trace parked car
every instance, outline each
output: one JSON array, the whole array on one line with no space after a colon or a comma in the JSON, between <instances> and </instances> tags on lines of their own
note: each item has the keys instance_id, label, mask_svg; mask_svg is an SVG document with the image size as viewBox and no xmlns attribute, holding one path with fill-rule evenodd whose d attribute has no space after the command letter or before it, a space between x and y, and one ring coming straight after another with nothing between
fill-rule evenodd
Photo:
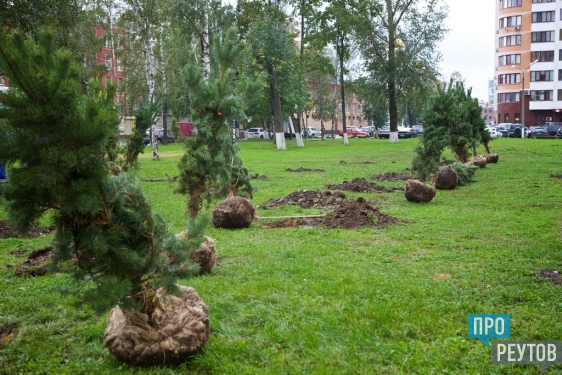
<instances>
[{"instance_id":1,"label":"parked car","mask_svg":"<svg viewBox=\"0 0 562 375\"><path fill-rule=\"evenodd\" d=\"M543 127L531 127L529 132L528 131L527 137L535 139L540 138L550 138L548 131Z\"/></svg>"},{"instance_id":2,"label":"parked car","mask_svg":"<svg viewBox=\"0 0 562 375\"><path fill-rule=\"evenodd\" d=\"M308 127L303 129L303 137L304 135L305 130L307 135L310 138L321 137L321 132L318 128L314 127Z\"/></svg>"},{"instance_id":3,"label":"parked car","mask_svg":"<svg viewBox=\"0 0 562 375\"><path fill-rule=\"evenodd\" d=\"M269 131L265 129L259 128L249 128L246 133L246 138L249 139L265 139L270 138Z\"/></svg>"},{"instance_id":4,"label":"parked car","mask_svg":"<svg viewBox=\"0 0 562 375\"><path fill-rule=\"evenodd\" d=\"M496 131L499 131L502 135L502 137L508 137L509 133L509 131L505 125L501 125L501 124L495 127ZM510 123L509 125L511 125Z\"/></svg>"},{"instance_id":5,"label":"parked car","mask_svg":"<svg viewBox=\"0 0 562 375\"><path fill-rule=\"evenodd\" d=\"M549 125L544 127L545 131L548 133L548 137L551 138L561 138L562 136L562 125Z\"/></svg>"},{"instance_id":6,"label":"parked car","mask_svg":"<svg viewBox=\"0 0 562 375\"><path fill-rule=\"evenodd\" d=\"M495 127L487 127L485 130L489 132L491 138L502 138L503 136L501 132L497 131Z\"/></svg>"},{"instance_id":7,"label":"parked car","mask_svg":"<svg viewBox=\"0 0 562 375\"><path fill-rule=\"evenodd\" d=\"M411 128L407 128L402 126L398 126L398 137L401 138L412 138L417 137L417 133L415 129ZM389 126L385 126L379 130L379 138L389 138L390 136L390 128Z\"/></svg>"},{"instance_id":8,"label":"parked car","mask_svg":"<svg viewBox=\"0 0 562 375\"><path fill-rule=\"evenodd\" d=\"M361 127L360 130L361 131L367 134L367 137L372 138L376 136L376 127L374 126L363 126L365 127Z\"/></svg>"},{"instance_id":9,"label":"parked car","mask_svg":"<svg viewBox=\"0 0 562 375\"><path fill-rule=\"evenodd\" d=\"M346 129L346 133L347 131L348 138L355 138L357 135L365 137L368 135L364 132L360 131L357 127L353 126L347 126ZM343 130L340 130L339 133L340 136L343 136Z\"/></svg>"},{"instance_id":10,"label":"parked car","mask_svg":"<svg viewBox=\"0 0 562 375\"><path fill-rule=\"evenodd\" d=\"M508 137L513 138L521 138L522 125L518 123L514 123L506 127L509 133L508 132Z\"/></svg>"},{"instance_id":11,"label":"parked car","mask_svg":"<svg viewBox=\"0 0 562 375\"><path fill-rule=\"evenodd\" d=\"M389 138L390 128L390 126L385 126L381 128L380 128L377 135L379 139L380 138Z\"/></svg>"},{"instance_id":12,"label":"parked car","mask_svg":"<svg viewBox=\"0 0 562 375\"><path fill-rule=\"evenodd\" d=\"M164 133L163 129L158 129L156 130L158 137L158 143L161 144L163 143ZM168 130L166 138L167 143L172 143L176 142L176 139ZM144 140L145 145L149 145L151 143L150 134L150 129L146 129L146 136Z\"/></svg>"},{"instance_id":13,"label":"parked car","mask_svg":"<svg viewBox=\"0 0 562 375\"><path fill-rule=\"evenodd\" d=\"M412 130L413 128L417 133L418 135L422 135L424 131L423 126L419 125L416 125L412 126Z\"/></svg>"}]
</instances>

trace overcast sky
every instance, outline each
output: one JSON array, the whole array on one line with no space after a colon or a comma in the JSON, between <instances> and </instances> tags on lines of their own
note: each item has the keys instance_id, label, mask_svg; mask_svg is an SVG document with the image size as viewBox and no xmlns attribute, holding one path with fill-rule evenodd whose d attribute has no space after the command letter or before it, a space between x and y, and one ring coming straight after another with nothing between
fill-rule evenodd
<instances>
[{"instance_id":1,"label":"overcast sky","mask_svg":"<svg viewBox=\"0 0 562 375\"><path fill-rule=\"evenodd\" d=\"M473 0L467 1L445 0L449 7L449 14L446 23L450 31L438 48L443 56L441 64L441 72L447 80L453 71L459 71L465 80L465 87L473 87L472 96L487 101L487 80L493 78L494 71L495 37L495 7L496 1L490 0Z\"/></svg>"}]
</instances>

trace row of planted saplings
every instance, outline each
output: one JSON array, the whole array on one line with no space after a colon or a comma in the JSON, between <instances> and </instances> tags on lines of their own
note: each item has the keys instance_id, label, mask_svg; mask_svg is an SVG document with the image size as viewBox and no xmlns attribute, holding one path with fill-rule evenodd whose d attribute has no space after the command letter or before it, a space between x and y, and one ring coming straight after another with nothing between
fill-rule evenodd
<instances>
[{"instance_id":1,"label":"row of planted saplings","mask_svg":"<svg viewBox=\"0 0 562 375\"><path fill-rule=\"evenodd\" d=\"M475 182L474 176L475 170L486 167L487 163L497 163L499 159L498 154L487 154L475 156L467 163L462 163L458 162L441 167L433 177L433 184L429 185L416 179L410 179L406 181L405 196L408 201L413 202L428 202L432 200L436 193L436 189L445 190L450 190L454 189L458 186L463 186L470 182Z\"/></svg>"}]
</instances>

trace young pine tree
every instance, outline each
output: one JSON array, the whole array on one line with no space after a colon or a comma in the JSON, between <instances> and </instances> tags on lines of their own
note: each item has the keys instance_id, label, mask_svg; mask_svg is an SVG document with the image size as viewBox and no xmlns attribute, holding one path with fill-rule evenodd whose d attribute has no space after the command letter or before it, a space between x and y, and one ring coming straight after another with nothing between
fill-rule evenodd
<instances>
[{"instance_id":1,"label":"young pine tree","mask_svg":"<svg viewBox=\"0 0 562 375\"><path fill-rule=\"evenodd\" d=\"M423 113L422 119L424 126L424 131L423 135L420 139L420 143L414 150L416 154L412 163L412 169L419 180L425 181L438 170L437 165L445 148L450 144L450 137L448 131L449 127L458 120L458 113L455 106L454 96L450 86L443 85L445 87L438 87L437 93L430 98Z\"/></svg>"},{"instance_id":2,"label":"young pine tree","mask_svg":"<svg viewBox=\"0 0 562 375\"><path fill-rule=\"evenodd\" d=\"M238 79L235 68L244 53L244 45L236 40L236 36L234 30L228 30L223 36L219 35L214 39L211 48L211 67L208 79L204 79L202 68L195 61L195 55L191 56L192 63L183 70L183 77L190 91L191 118L197 130L196 135L185 140L185 152L178 166L180 171L177 192L189 195L188 212L191 218L197 217L204 200L210 201L213 197L223 197L227 195L246 194L251 196L252 190L248 173L237 154L238 146L233 143L233 136L230 124L231 119L243 116L245 98L261 89L261 80Z\"/></svg>"},{"instance_id":3,"label":"young pine tree","mask_svg":"<svg viewBox=\"0 0 562 375\"><path fill-rule=\"evenodd\" d=\"M29 226L46 213L51 213L56 227L54 264L73 259L75 280L81 284L86 280L92 281L96 287L82 289L84 301L100 311L119 303L124 308L142 309L145 291L162 286L171 291L175 290L175 280L191 275L190 250L199 249L205 222L190 223L189 238L181 242L168 233L164 219L151 213L151 208L133 177L123 173L111 177L110 166L104 157L108 138L115 132L118 119L111 88L106 92L98 82L90 82L87 93L81 84L83 71L68 49L56 49L54 42L54 33L43 29L35 42L20 32L0 33L0 63L14 88L6 94L0 93L0 119L4 119L2 132L4 136L0 156L0 160L7 162L10 179L4 191L9 219L18 230L26 232Z\"/></svg>"}]
</instances>

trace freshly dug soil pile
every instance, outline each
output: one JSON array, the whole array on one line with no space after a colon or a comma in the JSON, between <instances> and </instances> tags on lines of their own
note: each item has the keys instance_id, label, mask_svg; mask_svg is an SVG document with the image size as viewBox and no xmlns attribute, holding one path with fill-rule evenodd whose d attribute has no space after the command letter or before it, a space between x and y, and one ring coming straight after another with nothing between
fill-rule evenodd
<instances>
[{"instance_id":1,"label":"freshly dug soil pile","mask_svg":"<svg viewBox=\"0 0 562 375\"><path fill-rule=\"evenodd\" d=\"M432 200L436 193L435 188L431 186L417 180L410 179L406 181L406 185L405 194L406 199L411 202L428 202Z\"/></svg>"},{"instance_id":2,"label":"freshly dug soil pile","mask_svg":"<svg viewBox=\"0 0 562 375\"><path fill-rule=\"evenodd\" d=\"M104 341L110 352L118 359L127 363L140 366L147 366L167 364L178 364L184 362L199 351L206 343L210 334L208 314L207 307L194 289L183 286L178 286L182 292L182 298L167 294L162 288L156 291L157 303L150 317L140 312L124 311L118 306L111 310L106 325Z\"/></svg>"},{"instance_id":3,"label":"freshly dug soil pile","mask_svg":"<svg viewBox=\"0 0 562 375\"><path fill-rule=\"evenodd\" d=\"M317 218L303 218L299 219L299 224L315 226L330 229L340 228L345 229L354 229L366 227L370 227L383 228L389 225L404 222L398 219L380 212L378 208L374 208L362 198L358 198L357 200L349 199L346 200L332 212L323 217Z\"/></svg>"},{"instance_id":4,"label":"freshly dug soil pile","mask_svg":"<svg viewBox=\"0 0 562 375\"><path fill-rule=\"evenodd\" d=\"M346 198L345 193L341 192L335 192L333 193L329 191L322 192L318 190L317 191L309 190L299 190L288 195L288 196L278 199L274 198L267 200L261 208L277 207L283 205L298 205L304 208L316 207L317 208L332 208L342 202Z\"/></svg>"},{"instance_id":5,"label":"freshly dug soil pile","mask_svg":"<svg viewBox=\"0 0 562 375\"><path fill-rule=\"evenodd\" d=\"M146 182L176 182L178 178L178 176L174 176L173 178L145 178L141 179L141 181Z\"/></svg>"},{"instance_id":6,"label":"freshly dug soil pile","mask_svg":"<svg viewBox=\"0 0 562 375\"><path fill-rule=\"evenodd\" d=\"M26 261L18 264L16 267L15 276L20 277L41 276L46 274L49 261L53 255L53 247L47 247L33 252L31 253Z\"/></svg>"},{"instance_id":7,"label":"freshly dug soil pile","mask_svg":"<svg viewBox=\"0 0 562 375\"><path fill-rule=\"evenodd\" d=\"M312 169L300 167L301 168L296 169L288 168L284 171L295 172L325 172L325 170L323 169Z\"/></svg>"},{"instance_id":8,"label":"freshly dug soil pile","mask_svg":"<svg viewBox=\"0 0 562 375\"><path fill-rule=\"evenodd\" d=\"M340 160L339 164L374 164L374 163L370 161L358 162L348 162L344 160Z\"/></svg>"},{"instance_id":9,"label":"freshly dug soil pile","mask_svg":"<svg viewBox=\"0 0 562 375\"><path fill-rule=\"evenodd\" d=\"M399 188L388 188L368 181L363 178L354 178L351 182L345 181L341 184L330 184L326 185L327 189L334 190L344 190L348 191L361 192L365 193L374 191L385 192L390 192L403 191Z\"/></svg>"},{"instance_id":10,"label":"freshly dug soil pile","mask_svg":"<svg viewBox=\"0 0 562 375\"><path fill-rule=\"evenodd\" d=\"M484 156L486 159L488 164L489 163L497 163L499 160L499 155L494 153L490 154L485 154Z\"/></svg>"},{"instance_id":11,"label":"freshly dug soil pile","mask_svg":"<svg viewBox=\"0 0 562 375\"><path fill-rule=\"evenodd\" d=\"M399 173L395 172L388 172L374 176L370 179L380 181L387 181L392 182L401 181L405 181L411 178L411 174L409 175Z\"/></svg>"},{"instance_id":12,"label":"freshly dug soil pile","mask_svg":"<svg viewBox=\"0 0 562 375\"><path fill-rule=\"evenodd\" d=\"M249 227L254 219L256 218L256 213L253 205L249 200L242 197L233 197L225 200L218 204L212 211L212 223L217 228L236 229Z\"/></svg>"},{"instance_id":13,"label":"freshly dug soil pile","mask_svg":"<svg viewBox=\"0 0 562 375\"><path fill-rule=\"evenodd\" d=\"M255 174L251 175L250 176L251 179L266 180L268 179L267 176L263 175Z\"/></svg>"},{"instance_id":14,"label":"freshly dug soil pile","mask_svg":"<svg viewBox=\"0 0 562 375\"><path fill-rule=\"evenodd\" d=\"M458 176L455 170L449 165L440 168L437 174L435 174L434 178L435 188L445 190L450 190L456 188L458 184Z\"/></svg>"},{"instance_id":15,"label":"freshly dug soil pile","mask_svg":"<svg viewBox=\"0 0 562 375\"><path fill-rule=\"evenodd\" d=\"M27 234L21 234L16 231L10 227L6 221L0 220L0 238L26 238L37 237L54 232L55 229L52 227L39 227L34 225L30 227L30 232Z\"/></svg>"},{"instance_id":16,"label":"freshly dug soil pile","mask_svg":"<svg viewBox=\"0 0 562 375\"><path fill-rule=\"evenodd\" d=\"M562 174L552 174L551 173L550 178L562 179Z\"/></svg>"},{"instance_id":17,"label":"freshly dug soil pile","mask_svg":"<svg viewBox=\"0 0 562 375\"><path fill-rule=\"evenodd\" d=\"M474 156L471 160L472 163L480 168L482 168L486 167L487 161L486 157L478 155L479 156Z\"/></svg>"},{"instance_id":18,"label":"freshly dug soil pile","mask_svg":"<svg viewBox=\"0 0 562 375\"><path fill-rule=\"evenodd\" d=\"M562 285L562 276L560 272L555 270L536 270L531 273L548 279L555 285Z\"/></svg>"}]
</instances>

